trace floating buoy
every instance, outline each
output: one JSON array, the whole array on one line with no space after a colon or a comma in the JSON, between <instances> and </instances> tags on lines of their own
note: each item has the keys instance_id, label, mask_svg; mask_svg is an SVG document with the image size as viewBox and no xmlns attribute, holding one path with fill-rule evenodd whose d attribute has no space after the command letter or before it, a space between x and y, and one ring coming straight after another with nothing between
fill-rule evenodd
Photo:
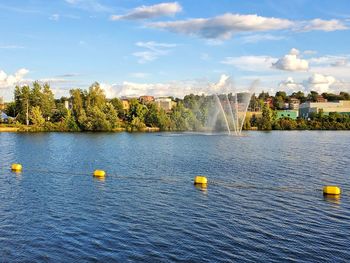
<instances>
[{"instance_id":1,"label":"floating buoy","mask_svg":"<svg viewBox=\"0 0 350 263\"><path fill-rule=\"evenodd\" d=\"M341 189L337 186L324 186L323 190L323 194L326 195L340 195L341 193Z\"/></svg>"},{"instance_id":2,"label":"floating buoy","mask_svg":"<svg viewBox=\"0 0 350 263\"><path fill-rule=\"evenodd\" d=\"M194 184L196 185L197 184L206 185L207 183L207 178L203 176L196 176L194 180Z\"/></svg>"},{"instance_id":3,"label":"floating buoy","mask_svg":"<svg viewBox=\"0 0 350 263\"><path fill-rule=\"evenodd\" d=\"M101 170L95 170L93 174L93 176L101 178L105 177L106 174L105 171Z\"/></svg>"},{"instance_id":4,"label":"floating buoy","mask_svg":"<svg viewBox=\"0 0 350 263\"><path fill-rule=\"evenodd\" d=\"M11 170L15 172L20 172L22 169L22 165L20 164L12 164L11 166Z\"/></svg>"}]
</instances>

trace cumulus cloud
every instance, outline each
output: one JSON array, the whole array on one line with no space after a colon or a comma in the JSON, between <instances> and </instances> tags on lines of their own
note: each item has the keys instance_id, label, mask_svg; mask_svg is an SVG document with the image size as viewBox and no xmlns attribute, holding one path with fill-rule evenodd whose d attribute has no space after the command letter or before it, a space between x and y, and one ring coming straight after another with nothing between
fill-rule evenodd
<instances>
[{"instance_id":1,"label":"cumulus cloud","mask_svg":"<svg viewBox=\"0 0 350 263\"><path fill-rule=\"evenodd\" d=\"M284 91L288 94L290 94L294 92L300 91L305 92L305 88L302 83L298 83L291 77L289 77L285 80L280 82L278 86L280 91Z\"/></svg>"},{"instance_id":2,"label":"cumulus cloud","mask_svg":"<svg viewBox=\"0 0 350 263\"><path fill-rule=\"evenodd\" d=\"M313 19L313 20L302 22L300 23L300 27L296 29L296 30L305 32L317 30L329 32L331 31L344 30L349 29L342 21L335 19L328 20L318 19Z\"/></svg>"},{"instance_id":3,"label":"cumulus cloud","mask_svg":"<svg viewBox=\"0 0 350 263\"><path fill-rule=\"evenodd\" d=\"M317 73L315 73L311 76L310 76L306 83L307 86L310 91L316 91L319 93L327 92L331 92L332 90L332 85L339 81L336 80L333 76L329 76Z\"/></svg>"},{"instance_id":4,"label":"cumulus cloud","mask_svg":"<svg viewBox=\"0 0 350 263\"><path fill-rule=\"evenodd\" d=\"M138 83L125 81L121 84L115 84L111 85L104 83L100 85L104 90L106 94L107 98L118 97L137 97L142 95L161 96L167 96L182 97L186 94L193 93L199 93L198 88L196 83L185 82L181 82L175 81L167 83Z\"/></svg>"},{"instance_id":5,"label":"cumulus cloud","mask_svg":"<svg viewBox=\"0 0 350 263\"><path fill-rule=\"evenodd\" d=\"M141 6L134 9L128 13L124 15L112 15L110 19L114 21L119 20L135 20L150 19L163 16L172 16L179 12L181 12L182 8L180 4L176 2L169 2L167 3L162 3L149 6Z\"/></svg>"},{"instance_id":6,"label":"cumulus cloud","mask_svg":"<svg viewBox=\"0 0 350 263\"><path fill-rule=\"evenodd\" d=\"M331 64L331 66L338 67L344 67L348 66L349 61L347 60L349 59L342 59L338 60Z\"/></svg>"},{"instance_id":7,"label":"cumulus cloud","mask_svg":"<svg viewBox=\"0 0 350 263\"><path fill-rule=\"evenodd\" d=\"M234 66L236 68L248 71L265 71L270 70L272 65L276 60L277 59L269 56L241 56L239 57L226 57L221 63Z\"/></svg>"},{"instance_id":8,"label":"cumulus cloud","mask_svg":"<svg viewBox=\"0 0 350 263\"><path fill-rule=\"evenodd\" d=\"M149 28L150 27L168 30L168 31L188 35L192 35L210 39L229 39L234 33L245 32L276 30L286 29L292 27L294 23L289 20L270 17L264 17L256 15L244 15L228 13L211 18L200 18L176 21L148 23Z\"/></svg>"},{"instance_id":9,"label":"cumulus cloud","mask_svg":"<svg viewBox=\"0 0 350 263\"><path fill-rule=\"evenodd\" d=\"M229 76L222 74L220 78L217 83L211 83L205 79L199 79L179 81L171 81L163 83L140 83L125 81L120 84L112 84L102 83L101 87L105 92L107 98L120 97L137 97L143 95L149 95L157 97L162 96L172 96L176 97L181 98L189 94L211 94L218 93L224 89L227 91L228 87Z\"/></svg>"},{"instance_id":10,"label":"cumulus cloud","mask_svg":"<svg viewBox=\"0 0 350 263\"><path fill-rule=\"evenodd\" d=\"M217 82L210 82L206 79L200 79L177 81L171 81L163 83L138 83L134 82L126 81L120 84L114 84L102 83L101 87L105 92L107 98L120 97L138 97L142 95L149 95L157 97L167 96L171 96L175 97L182 98L186 95L191 94L196 94L200 95L203 94L207 95L219 93L223 92L225 93L232 92L233 88L231 79L228 75L222 74Z\"/></svg>"},{"instance_id":11,"label":"cumulus cloud","mask_svg":"<svg viewBox=\"0 0 350 263\"><path fill-rule=\"evenodd\" d=\"M21 68L12 75L8 75L2 70L0 70L0 89L7 89L14 86L15 85L20 84L23 80L24 82L24 78L29 72L30 71L24 68Z\"/></svg>"},{"instance_id":12,"label":"cumulus cloud","mask_svg":"<svg viewBox=\"0 0 350 263\"><path fill-rule=\"evenodd\" d=\"M285 80L279 83L279 90L287 91L286 92L288 95L294 92L301 91L308 93L311 91L315 91L321 94L325 92L330 93L338 93L341 91L348 91L349 93L350 83L348 82L342 81L335 78L334 76L317 73L313 73L310 77L305 80L301 82L297 82L291 77L289 77Z\"/></svg>"},{"instance_id":13,"label":"cumulus cloud","mask_svg":"<svg viewBox=\"0 0 350 263\"><path fill-rule=\"evenodd\" d=\"M150 42L137 42L135 45L146 50L135 52L132 55L138 58L138 63L143 64L157 59L161 56L167 55L171 50L171 48L178 46L176 44L166 43L160 43L152 41L148 41Z\"/></svg>"},{"instance_id":14,"label":"cumulus cloud","mask_svg":"<svg viewBox=\"0 0 350 263\"><path fill-rule=\"evenodd\" d=\"M282 70L291 71L307 71L309 68L309 64L307 60L301 59L299 55L300 53L297 49L293 48L292 48L288 54L277 60L278 61L272 64L274 68Z\"/></svg>"}]
</instances>

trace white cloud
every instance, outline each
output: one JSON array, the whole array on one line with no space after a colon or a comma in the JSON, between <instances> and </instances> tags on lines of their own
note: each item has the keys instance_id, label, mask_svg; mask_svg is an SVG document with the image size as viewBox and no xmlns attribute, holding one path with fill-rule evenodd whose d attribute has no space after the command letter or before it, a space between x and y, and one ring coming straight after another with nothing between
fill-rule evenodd
<instances>
[{"instance_id":1,"label":"white cloud","mask_svg":"<svg viewBox=\"0 0 350 263\"><path fill-rule=\"evenodd\" d=\"M288 54L281 58L277 60L277 62L272 64L274 68L282 70L293 71L305 71L309 69L309 65L308 61L300 58L299 55L300 52L296 49L292 48Z\"/></svg>"},{"instance_id":2,"label":"white cloud","mask_svg":"<svg viewBox=\"0 0 350 263\"><path fill-rule=\"evenodd\" d=\"M23 49L24 47L25 46L13 45L0 45L0 49Z\"/></svg>"},{"instance_id":3,"label":"white cloud","mask_svg":"<svg viewBox=\"0 0 350 263\"><path fill-rule=\"evenodd\" d=\"M88 11L101 12L106 12L110 11L110 8L102 4L97 0L65 0L65 2L72 6Z\"/></svg>"},{"instance_id":4,"label":"white cloud","mask_svg":"<svg viewBox=\"0 0 350 263\"><path fill-rule=\"evenodd\" d=\"M226 57L221 63L234 66L236 68L248 71L266 71L271 69L272 65L277 59L269 56L241 56L239 57Z\"/></svg>"},{"instance_id":5,"label":"white cloud","mask_svg":"<svg viewBox=\"0 0 350 263\"><path fill-rule=\"evenodd\" d=\"M315 73L307 80L306 84L308 87L310 91L316 91L319 93L327 92L331 92L332 91L331 86L337 82L337 81L333 76L329 76L317 73Z\"/></svg>"},{"instance_id":6,"label":"white cloud","mask_svg":"<svg viewBox=\"0 0 350 263\"><path fill-rule=\"evenodd\" d=\"M210 58L209 54L205 53L201 53L200 55L200 59L206 61L208 61Z\"/></svg>"},{"instance_id":7,"label":"white cloud","mask_svg":"<svg viewBox=\"0 0 350 263\"><path fill-rule=\"evenodd\" d=\"M303 84L295 82L295 81L292 77L288 77L287 79L279 83L278 88L279 86L279 91L284 91L288 94L290 94L294 92L300 91L305 92L305 88L303 85Z\"/></svg>"},{"instance_id":8,"label":"white cloud","mask_svg":"<svg viewBox=\"0 0 350 263\"><path fill-rule=\"evenodd\" d=\"M233 87L229 86L232 85L232 80L231 82L230 76L226 75L227 74L222 74L218 82L210 85L210 89L208 91L213 94L222 93L227 93L228 89Z\"/></svg>"},{"instance_id":9,"label":"white cloud","mask_svg":"<svg viewBox=\"0 0 350 263\"><path fill-rule=\"evenodd\" d=\"M332 66L337 67L344 67L348 66L349 61L347 60L349 59L342 59L338 60L331 64Z\"/></svg>"},{"instance_id":10,"label":"white cloud","mask_svg":"<svg viewBox=\"0 0 350 263\"><path fill-rule=\"evenodd\" d=\"M149 76L149 75L148 73L140 72L133 72L135 73L130 73L130 76L134 78L145 78Z\"/></svg>"},{"instance_id":11,"label":"white cloud","mask_svg":"<svg viewBox=\"0 0 350 263\"><path fill-rule=\"evenodd\" d=\"M295 21L279 18L259 16L255 14L246 15L227 13L216 17L206 18L193 18L185 20L158 22L148 23L147 26L154 28L163 29L174 33L178 33L186 35L195 36L208 39L230 39L235 33L250 32L255 32L279 30L292 30L302 32L318 30L328 32L333 31L350 29L343 23L345 22L335 19L329 20L315 19L307 21ZM269 35L268 34L255 37L248 38L248 41L273 40L277 40L278 37Z\"/></svg>"},{"instance_id":12,"label":"white cloud","mask_svg":"<svg viewBox=\"0 0 350 263\"><path fill-rule=\"evenodd\" d=\"M60 15L58 14L52 14L49 18L50 20L57 21L60 19Z\"/></svg>"},{"instance_id":13,"label":"white cloud","mask_svg":"<svg viewBox=\"0 0 350 263\"><path fill-rule=\"evenodd\" d=\"M349 92L350 87L350 83L336 79L334 76L317 73L313 73L312 75L305 80L301 82L295 82L292 77L288 77L287 80L283 81L279 83L279 90L286 91L287 94L290 94L294 92L301 91L307 93L311 91L315 91L321 94L325 92L330 93L338 93L341 91L345 91Z\"/></svg>"},{"instance_id":14,"label":"white cloud","mask_svg":"<svg viewBox=\"0 0 350 263\"><path fill-rule=\"evenodd\" d=\"M255 43L265 41L276 41L285 39L287 38L283 36L279 36L268 34L256 34L252 35L244 36L242 38L243 43Z\"/></svg>"},{"instance_id":15,"label":"white cloud","mask_svg":"<svg viewBox=\"0 0 350 263\"><path fill-rule=\"evenodd\" d=\"M328 66L341 67L345 67L349 64L348 63L350 56L348 55L337 56L331 55L325 55L327 56L314 57L309 59L310 64L316 66Z\"/></svg>"},{"instance_id":16,"label":"white cloud","mask_svg":"<svg viewBox=\"0 0 350 263\"><path fill-rule=\"evenodd\" d=\"M12 87L15 85L20 84L23 80L24 82L24 78L29 72L30 71L24 68L21 68L12 75L8 75L2 70L0 70L0 89L7 89Z\"/></svg>"},{"instance_id":17,"label":"white cloud","mask_svg":"<svg viewBox=\"0 0 350 263\"><path fill-rule=\"evenodd\" d=\"M134 20L149 19L164 16L172 16L181 11L182 9L181 5L179 3L175 2L170 2L166 3L162 3L154 5L148 6L141 6L134 9L128 13L124 15L113 15L111 16L111 20Z\"/></svg>"},{"instance_id":18,"label":"white cloud","mask_svg":"<svg viewBox=\"0 0 350 263\"><path fill-rule=\"evenodd\" d=\"M329 20L317 19L319 18L308 21L302 22L300 23L300 27L295 30L304 32L317 30L329 32L331 31L344 30L349 29L342 21L335 19Z\"/></svg>"},{"instance_id":19,"label":"white cloud","mask_svg":"<svg viewBox=\"0 0 350 263\"><path fill-rule=\"evenodd\" d=\"M313 50L305 50L303 53L303 54L308 55L312 55L317 54L317 51Z\"/></svg>"},{"instance_id":20,"label":"white cloud","mask_svg":"<svg viewBox=\"0 0 350 263\"><path fill-rule=\"evenodd\" d=\"M230 78L228 75L222 74L219 79L218 82L212 83L205 79L199 79L179 81L171 81L163 83L138 83L126 81L120 84L114 84L102 83L101 87L105 92L107 98L120 97L137 97L143 95L149 95L157 97L166 96L172 96L182 98L186 95L191 94L199 94L197 95L205 94L207 95L224 92L228 93L228 92L232 91L233 86Z\"/></svg>"},{"instance_id":21,"label":"white cloud","mask_svg":"<svg viewBox=\"0 0 350 263\"><path fill-rule=\"evenodd\" d=\"M227 13L222 15L211 18L199 18L184 20L165 22L161 22L149 23L148 26L155 28L164 29L173 32L188 35L192 35L210 39L229 39L234 33L276 30L286 29L292 27L294 23L292 21L285 19L263 17L255 14L251 15L244 15Z\"/></svg>"},{"instance_id":22,"label":"white cloud","mask_svg":"<svg viewBox=\"0 0 350 263\"><path fill-rule=\"evenodd\" d=\"M166 43L160 43L152 41L148 41L150 42L138 42L137 41L136 46L146 49L147 50L135 52L132 55L138 58L138 63L143 64L157 59L161 56L167 55L171 50L171 48L178 46L176 44Z\"/></svg>"}]
</instances>

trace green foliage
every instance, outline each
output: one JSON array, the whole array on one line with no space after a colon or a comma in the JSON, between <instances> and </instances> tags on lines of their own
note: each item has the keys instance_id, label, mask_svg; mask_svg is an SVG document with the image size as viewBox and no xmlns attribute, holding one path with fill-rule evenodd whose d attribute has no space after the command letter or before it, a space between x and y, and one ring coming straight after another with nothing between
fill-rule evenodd
<instances>
[{"instance_id":1,"label":"green foliage","mask_svg":"<svg viewBox=\"0 0 350 263\"><path fill-rule=\"evenodd\" d=\"M262 116L259 122L258 123L258 128L261 130L271 130L272 128L272 111L265 103L264 107L263 105Z\"/></svg>"},{"instance_id":2,"label":"green foliage","mask_svg":"<svg viewBox=\"0 0 350 263\"><path fill-rule=\"evenodd\" d=\"M42 127L44 125L45 121L44 116L43 118L42 112L39 106L34 106L36 107L32 107L30 113L30 120L33 125L38 127Z\"/></svg>"},{"instance_id":3,"label":"green foliage","mask_svg":"<svg viewBox=\"0 0 350 263\"><path fill-rule=\"evenodd\" d=\"M92 84L88 90L74 89L70 90L70 97L54 100L54 96L49 85L34 82L32 86L16 86L14 92L14 102L7 104L5 111L9 116L16 117L14 121L22 130L51 131L109 131L124 127L131 131L139 131L149 127L159 128L161 130L173 130L177 131L196 130L202 130L208 126L216 125L216 130L226 130L225 122L221 113L217 116L216 123L210 123L215 120L209 118L217 113L216 96L196 95L192 94L185 96L183 100L174 98L177 104L171 111L167 112L160 108L154 103L141 104L137 99L129 99L130 108L126 112L123 108L122 100L115 98L108 100L98 82ZM283 91L279 91L273 97L263 91L257 97L253 95L248 108L253 111L262 109L262 113L250 114L251 118L244 120L243 129L257 128L261 130L268 130L321 129L325 130L332 129L350 129L350 115L335 113L324 114L321 110L311 115L309 120L300 119L294 120L288 118L276 119L276 113L264 102L268 99L272 99L274 109L283 109L286 102L290 102L291 98L298 98L301 102L310 101L316 101L320 95L316 92L311 92L306 98L303 92L296 92L289 96ZM322 97L330 101L350 99L350 94L341 91L339 95L323 92ZM219 95L221 100L233 99L233 94ZM65 106L65 101L69 101L69 110ZM25 127L28 119L32 127Z\"/></svg>"},{"instance_id":4,"label":"green foliage","mask_svg":"<svg viewBox=\"0 0 350 263\"><path fill-rule=\"evenodd\" d=\"M117 98L114 98L110 100L110 102L113 106L116 111L119 118L124 119L125 117L125 113L123 107L122 101L121 100Z\"/></svg>"}]
</instances>

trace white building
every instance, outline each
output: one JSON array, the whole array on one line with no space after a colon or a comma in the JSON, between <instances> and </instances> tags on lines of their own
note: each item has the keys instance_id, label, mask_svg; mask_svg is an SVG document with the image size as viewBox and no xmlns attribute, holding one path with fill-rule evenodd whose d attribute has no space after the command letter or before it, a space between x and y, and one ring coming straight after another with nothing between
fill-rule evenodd
<instances>
[{"instance_id":1,"label":"white building","mask_svg":"<svg viewBox=\"0 0 350 263\"><path fill-rule=\"evenodd\" d=\"M160 97L155 99L155 103L156 103L158 107L164 109L166 111L170 111L176 104L176 102L173 102L171 98L165 97L166 98L162 97Z\"/></svg>"},{"instance_id":2,"label":"white building","mask_svg":"<svg viewBox=\"0 0 350 263\"><path fill-rule=\"evenodd\" d=\"M300 104L299 109L299 116L303 118L309 118L311 113L319 113L321 109L323 113L327 115L331 112L344 113L350 114L350 101L340 100L342 101L334 102L307 102Z\"/></svg>"}]
</instances>

